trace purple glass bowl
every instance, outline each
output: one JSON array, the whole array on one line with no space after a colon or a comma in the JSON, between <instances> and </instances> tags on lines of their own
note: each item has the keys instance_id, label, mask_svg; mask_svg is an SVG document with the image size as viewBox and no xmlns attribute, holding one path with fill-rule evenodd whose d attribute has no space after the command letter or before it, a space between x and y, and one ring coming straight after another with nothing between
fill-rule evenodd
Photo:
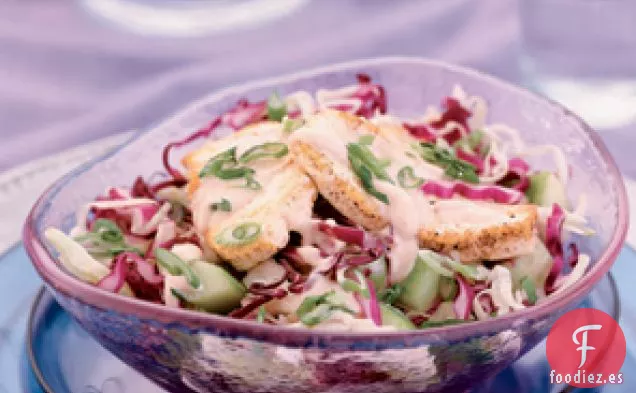
<instances>
[{"instance_id":1,"label":"purple glass bowl","mask_svg":"<svg viewBox=\"0 0 636 393\"><path fill-rule=\"evenodd\" d=\"M27 220L24 231L24 245L34 265L59 303L108 350L162 386L173 391L248 392L415 392L464 391L502 370L543 339L556 318L577 306L614 262L626 235L628 211L624 187L618 169L600 139L577 117L562 107L514 86L471 70L427 60L404 58L383 58L345 63L226 89L203 98L151 130L140 134L114 152L78 169L57 182L39 199ZM284 94L300 89L314 91L319 88L339 87L354 82L356 72L365 72L387 88L390 113L411 116L420 114L427 105L437 103L459 82L468 93L482 95L490 104L490 119L519 128L528 143L554 143L564 148L570 160L572 176L568 188L569 198L574 199L584 191L590 200L588 215L598 236L582 241L583 250L590 253L594 262L588 274L563 294L539 306L487 321L408 332L382 333L336 333L277 327L190 311L170 308L106 292L77 280L61 269L42 235L45 227L52 226L68 229L73 224L75 209L111 185L129 185L137 175L149 176L160 168L160 152L163 146L206 124L213 116L226 110L240 98L263 99L274 89ZM542 161L538 158L532 165L542 167Z\"/></svg>"}]
</instances>

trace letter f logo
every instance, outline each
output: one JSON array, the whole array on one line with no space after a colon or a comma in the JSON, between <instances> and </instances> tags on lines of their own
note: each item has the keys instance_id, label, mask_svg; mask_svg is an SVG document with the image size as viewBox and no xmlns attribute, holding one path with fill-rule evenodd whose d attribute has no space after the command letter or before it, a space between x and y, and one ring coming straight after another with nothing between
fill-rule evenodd
<instances>
[{"instance_id":1,"label":"letter f logo","mask_svg":"<svg viewBox=\"0 0 636 393\"><path fill-rule=\"evenodd\" d=\"M581 351L581 361L578 367L579 369L585 364L586 360L586 355L588 350L595 350L596 348L587 345L588 340L588 330L601 330L602 326L600 325L586 325L580 327L574 331L572 335L572 339L575 344L580 345L577 349L577 351ZM582 343L577 338L578 333L582 333Z\"/></svg>"}]
</instances>

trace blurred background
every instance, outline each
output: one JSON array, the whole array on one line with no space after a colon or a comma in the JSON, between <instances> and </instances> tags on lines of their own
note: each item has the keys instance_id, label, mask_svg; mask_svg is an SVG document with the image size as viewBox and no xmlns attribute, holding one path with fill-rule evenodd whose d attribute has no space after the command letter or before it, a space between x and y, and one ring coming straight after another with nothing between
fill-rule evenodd
<instances>
[{"instance_id":1,"label":"blurred background","mask_svg":"<svg viewBox=\"0 0 636 393\"><path fill-rule=\"evenodd\" d=\"M213 90L249 80L352 59L396 55L428 57L469 66L527 87L559 101L587 119L601 134L628 180L628 189L636 190L629 178L636 177L636 160L632 159L636 138L636 2L628 0L179 0L1 0L0 5L0 254L18 241L21 224L30 206L47 184L74 167L123 141L131 130L142 129L194 99Z\"/></svg>"},{"instance_id":2,"label":"blurred background","mask_svg":"<svg viewBox=\"0 0 636 393\"><path fill-rule=\"evenodd\" d=\"M624 173L636 176L636 164L628 147L635 144L636 90L636 2L631 0L250 0L2 0L0 10L0 216L12 218L0 226L0 251L14 242L26 211L44 185L84 160L123 140L122 132L141 129L171 113L188 102L215 89L249 80L352 59L392 55L424 56L469 66L538 91L565 104L599 129Z\"/></svg>"}]
</instances>

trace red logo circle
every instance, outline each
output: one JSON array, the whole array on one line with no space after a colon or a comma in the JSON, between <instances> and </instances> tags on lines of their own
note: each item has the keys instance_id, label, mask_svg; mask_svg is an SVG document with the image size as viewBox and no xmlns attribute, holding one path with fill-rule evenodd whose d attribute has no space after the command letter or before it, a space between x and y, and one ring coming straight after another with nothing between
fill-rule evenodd
<instances>
[{"instance_id":1,"label":"red logo circle","mask_svg":"<svg viewBox=\"0 0 636 393\"><path fill-rule=\"evenodd\" d=\"M617 384L623 382L623 376L620 370L626 357L626 341L622 330L617 322L609 315L599 310L590 308L584 308L570 311L558 319L549 332L546 346L547 358L551 368L550 383L566 383L573 386L586 388L600 386L606 384Z\"/></svg>"}]
</instances>

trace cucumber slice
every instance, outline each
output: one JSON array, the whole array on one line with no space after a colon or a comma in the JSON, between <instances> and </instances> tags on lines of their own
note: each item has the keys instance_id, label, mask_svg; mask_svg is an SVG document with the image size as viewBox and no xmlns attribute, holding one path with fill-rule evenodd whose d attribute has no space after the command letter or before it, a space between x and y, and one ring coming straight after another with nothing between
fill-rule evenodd
<instances>
[{"instance_id":1,"label":"cucumber slice","mask_svg":"<svg viewBox=\"0 0 636 393\"><path fill-rule=\"evenodd\" d=\"M439 287L440 275L429 267L422 259L418 257L414 267L406 279L400 282L404 289L397 302L406 309L422 312L429 310L437 299L439 292Z\"/></svg>"},{"instance_id":2,"label":"cucumber slice","mask_svg":"<svg viewBox=\"0 0 636 393\"><path fill-rule=\"evenodd\" d=\"M382 325L387 326L392 326L400 330L413 330L417 328L411 321L403 312L396 308L390 305L384 303L380 303L380 307L382 320Z\"/></svg>"},{"instance_id":3,"label":"cucumber slice","mask_svg":"<svg viewBox=\"0 0 636 393\"><path fill-rule=\"evenodd\" d=\"M527 277L533 281L536 288L543 288L548 275L552 266L552 258L543 242L538 239L535 239L535 246L533 252L528 255L524 255L517 258L510 268L511 276L513 283L513 287L516 289L522 289L521 281Z\"/></svg>"},{"instance_id":4,"label":"cucumber slice","mask_svg":"<svg viewBox=\"0 0 636 393\"><path fill-rule=\"evenodd\" d=\"M200 280L200 288L189 291L181 294L187 302L206 311L214 313L227 313L239 305L246 292L245 287L231 275L221 267L204 261L194 261L190 265L195 274L197 274Z\"/></svg>"},{"instance_id":5,"label":"cucumber slice","mask_svg":"<svg viewBox=\"0 0 636 393\"><path fill-rule=\"evenodd\" d=\"M568 202L564 186L554 173L547 171L541 171L529 176L530 184L526 192L526 196L530 202L542 206L552 206L555 202L564 208L568 209Z\"/></svg>"}]
</instances>

